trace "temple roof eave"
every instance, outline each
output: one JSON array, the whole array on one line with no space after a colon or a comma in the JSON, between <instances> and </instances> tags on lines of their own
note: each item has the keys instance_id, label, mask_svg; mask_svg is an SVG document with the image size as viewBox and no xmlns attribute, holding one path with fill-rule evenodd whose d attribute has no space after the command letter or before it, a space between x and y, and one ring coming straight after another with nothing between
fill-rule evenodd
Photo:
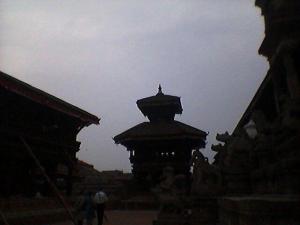
<instances>
[{"instance_id":1,"label":"temple roof eave","mask_svg":"<svg viewBox=\"0 0 300 225\"><path fill-rule=\"evenodd\" d=\"M141 105L164 104L180 104L180 97L176 96L162 94L158 94L156 95L144 98L137 100L136 104Z\"/></svg>"},{"instance_id":2,"label":"temple roof eave","mask_svg":"<svg viewBox=\"0 0 300 225\"><path fill-rule=\"evenodd\" d=\"M147 116L149 114L149 110L151 110L155 107L160 107L162 110L162 108L167 109L165 108L169 109L171 108L175 114L182 114L183 110L180 104L176 104L170 103L172 104L164 103L152 103L151 105L149 104L138 104L138 105L139 110L144 114L142 115Z\"/></svg>"},{"instance_id":3,"label":"temple roof eave","mask_svg":"<svg viewBox=\"0 0 300 225\"><path fill-rule=\"evenodd\" d=\"M52 109L60 112L70 117L79 119L84 126L88 126L92 124L99 124L100 118L83 110L83 109L79 108L52 95L43 91L24 82L1 71L0 72L0 87L32 101L38 104Z\"/></svg>"},{"instance_id":4,"label":"temple roof eave","mask_svg":"<svg viewBox=\"0 0 300 225\"><path fill-rule=\"evenodd\" d=\"M159 91L156 95L140 99L136 102L138 107L144 115L148 115L148 110L158 109L163 107L171 109L172 112L176 114L181 114L183 110L181 104L180 97L170 95L166 95L161 91L161 87L160 86Z\"/></svg>"},{"instance_id":5,"label":"temple roof eave","mask_svg":"<svg viewBox=\"0 0 300 225\"><path fill-rule=\"evenodd\" d=\"M120 144L124 145L124 143L129 141L131 142L152 141L157 141L162 140L160 141L170 140L174 141L178 140L195 141L201 143L205 143L207 133L203 131L185 124L178 121L173 121L170 123L155 123L155 124L147 122L141 123L116 136L113 138L116 144Z\"/></svg>"}]
</instances>

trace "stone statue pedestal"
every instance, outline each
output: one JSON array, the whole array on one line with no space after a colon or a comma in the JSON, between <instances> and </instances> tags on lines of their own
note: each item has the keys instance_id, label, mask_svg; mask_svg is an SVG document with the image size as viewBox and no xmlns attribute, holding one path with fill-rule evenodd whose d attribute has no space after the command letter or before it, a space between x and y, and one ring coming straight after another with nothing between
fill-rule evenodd
<instances>
[{"instance_id":1,"label":"stone statue pedestal","mask_svg":"<svg viewBox=\"0 0 300 225\"><path fill-rule=\"evenodd\" d=\"M174 204L169 206L163 205L157 217L157 220L153 222L153 225L200 225L198 224L205 225L213 225L217 224L218 218L218 206L216 197L186 197L184 202L174 202Z\"/></svg>"}]
</instances>

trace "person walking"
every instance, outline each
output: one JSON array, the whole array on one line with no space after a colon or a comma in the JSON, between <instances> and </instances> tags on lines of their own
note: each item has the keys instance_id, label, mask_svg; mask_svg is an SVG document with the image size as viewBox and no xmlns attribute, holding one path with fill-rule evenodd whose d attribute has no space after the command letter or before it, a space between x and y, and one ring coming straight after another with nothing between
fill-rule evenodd
<instances>
[{"instance_id":1,"label":"person walking","mask_svg":"<svg viewBox=\"0 0 300 225\"><path fill-rule=\"evenodd\" d=\"M103 191L102 188L99 188L99 191L95 194L94 201L96 205L96 209L97 215L98 225L102 225L103 223L104 212L105 208L105 204L108 200L108 198L104 191L103 193Z\"/></svg>"},{"instance_id":2,"label":"person walking","mask_svg":"<svg viewBox=\"0 0 300 225\"><path fill-rule=\"evenodd\" d=\"M93 224L93 220L95 217L95 205L93 199L92 193L90 191L85 194L83 205L83 211L85 223L85 225L91 225Z\"/></svg>"}]
</instances>

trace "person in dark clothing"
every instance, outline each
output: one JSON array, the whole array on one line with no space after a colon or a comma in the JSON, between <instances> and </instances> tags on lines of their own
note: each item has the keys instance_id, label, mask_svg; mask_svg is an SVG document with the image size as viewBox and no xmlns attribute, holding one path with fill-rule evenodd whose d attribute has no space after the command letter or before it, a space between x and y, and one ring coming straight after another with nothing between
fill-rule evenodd
<instances>
[{"instance_id":1,"label":"person in dark clothing","mask_svg":"<svg viewBox=\"0 0 300 225\"><path fill-rule=\"evenodd\" d=\"M105 203L106 203L108 199L106 194L100 189L99 190L95 195L94 200L94 201L96 205L97 217L98 221L98 225L102 225L103 224L103 220L105 207Z\"/></svg>"},{"instance_id":2,"label":"person in dark clothing","mask_svg":"<svg viewBox=\"0 0 300 225\"><path fill-rule=\"evenodd\" d=\"M84 224L87 225L91 225L93 224L93 220L95 217L95 204L93 200L93 196L91 192L87 191L88 192L85 192L84 196L80 197L79 198L76 204L76 208L75 206L77 216L76 221L77 219L77 224L80 225Z\"/></svg>"},{"instance_id":3,"label":"person in dark clothing","mask_svg":"<svg viewBox=\"0 0 300 225\"><path fill-rule=\"evenodd\" d=\"M92 193L90 192L88 192L85 197L84 206L84 215L86 223L86 225L91 225L93 224L93 220L95 217L95 205L93 199Z\"/></svg>"}]
</instances>

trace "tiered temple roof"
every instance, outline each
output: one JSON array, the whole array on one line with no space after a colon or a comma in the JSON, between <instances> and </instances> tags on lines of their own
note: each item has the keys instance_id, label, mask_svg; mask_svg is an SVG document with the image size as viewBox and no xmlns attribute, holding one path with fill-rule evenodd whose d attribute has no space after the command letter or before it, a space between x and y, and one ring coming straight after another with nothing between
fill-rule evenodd
<instances>
[{"instance_id":1,"label":"tiered temple roof","mask_svg":"<svg viewBox=\"0 0 300 225\"><path fill-rule=\"evenodd\" d=\"M139 182L141 190L146 190L160 182L160 178L165 168L170 167L174 170L174 174L181 174L190 177L190 161L193 150L205 147L205 142L207 133L198 129L175 120L175 115L183 113L180 98L176 96L166 95L162 92L161 85L156 95L141 99L137 101L137 105L144 116L148 117L149 121L141 123L129 129L114 137L115 143L124 145L130 153L129 159L132 164L132 172L135 178Z\"/></svg>"},{"instance_id":2,"label":"tiered temple roof","mask_svg":"<svg viewBox=\"0 0 300 225\"><path fill-rule=\"evenodd\" d=\"M159 90L157 94L153 96L141 99L137 101L137 105L140 110L145 117L146 115L151 122L144 122L137 125L129 129L114 137L114 141L118 144L122 144L127 146L133 142L138 141L136 142L151 140L188 140L193 142L192 147L204 147L207 133L203 131L178 121L174 120L175 114L181 114L183 110L181 104L180 97L168 95L165 95L162 91L161 86L159 86Z\"/></svg>"}]
</instances>

